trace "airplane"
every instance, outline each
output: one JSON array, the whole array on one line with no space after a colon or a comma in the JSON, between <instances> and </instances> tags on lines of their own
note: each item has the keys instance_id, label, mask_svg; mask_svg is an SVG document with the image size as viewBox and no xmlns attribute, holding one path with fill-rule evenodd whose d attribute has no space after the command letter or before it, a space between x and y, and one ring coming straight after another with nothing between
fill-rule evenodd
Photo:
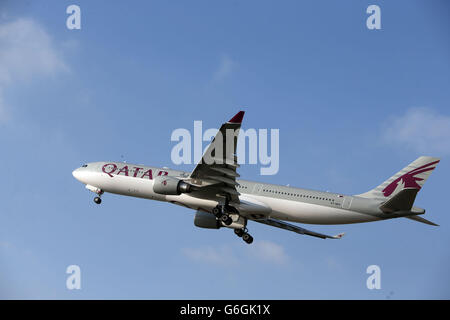
<instances>
[{"instance_id":1,"label":"airplane","mask_svg":"<svg viewBox=\"0 0 450 320\"><path fill-rule=\"evenodd\" d=\"M192 172L186 172L165 168L130 164L122 162L96 162L85 164L71 172L75 178L84 184L86 188L97 194L93 202L100 204L102 195L106 192L115 194L168 202L195 210L194 225L201 228L215 229L226 228L233 229L235 234L249 244L253 243L253 237L248 233L247 222L252 221L310 236L326 239L341 239L344 233L331 236L306 229L292 223L327 225L371 222L403 217L419 222L434 226L438 225L419 216L425 214L425 209L413 206L417 193L440 161L440 159L423 155L372 190L358 195L347 195L244 180L239 179L236 151L237 139L244 115L244 111L240 111L221 127Z\"/></svg>"}]
</instances>

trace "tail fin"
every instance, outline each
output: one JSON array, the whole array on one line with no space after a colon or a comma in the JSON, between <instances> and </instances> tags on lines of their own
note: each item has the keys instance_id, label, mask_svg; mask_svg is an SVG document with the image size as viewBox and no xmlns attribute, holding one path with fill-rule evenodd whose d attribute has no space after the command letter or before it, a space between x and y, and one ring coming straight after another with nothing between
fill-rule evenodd
<instances>
[{"instance_id":1,"label":"tail fin","mask_svg":"<svg viewBox=\"0 0 450 320\"><path fill-rule=\"evenodd\" d=\"M390 199L403 190L411 189L419 191L431 173L436 167L440 160L433 157L423 156L420 157L397 173L375 188L365 193L359 195L357 196L368 198L377 198L385 200ZM412 201L414 201L415 193L413 198Z\"/></svg>"}]
</instances>

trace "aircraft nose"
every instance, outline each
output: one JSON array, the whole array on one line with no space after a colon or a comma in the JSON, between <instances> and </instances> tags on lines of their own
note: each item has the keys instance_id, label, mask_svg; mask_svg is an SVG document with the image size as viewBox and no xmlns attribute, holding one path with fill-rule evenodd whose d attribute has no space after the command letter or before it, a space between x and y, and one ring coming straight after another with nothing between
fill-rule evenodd
<instances>
[{"instance_id":1,"label":"aircraft nose","mask_svg":"<svg viewBox=\"0 0 450 320\"><path fill-rule=\"evenodd\" d=\"M81 175L82 177L81 168L79 168L75 169L72 173L72 174L76 180L77 179L79 181L81 181Z\"/></svg>"}]
</instances>

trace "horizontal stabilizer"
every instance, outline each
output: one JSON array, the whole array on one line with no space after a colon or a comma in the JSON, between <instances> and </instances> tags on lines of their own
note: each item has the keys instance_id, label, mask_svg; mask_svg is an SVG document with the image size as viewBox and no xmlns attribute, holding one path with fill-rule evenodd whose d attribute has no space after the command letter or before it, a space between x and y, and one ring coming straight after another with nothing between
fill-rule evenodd
<instances>
[{"instance_id":1,"label":"horizontal stabilizer","mask_svg":"<svg viewBox=\"0 0 450 320\"><path fill-rule=\"evenodd\" d=\"M436 224L435 223L418 216L407 216L409 217L405 217L412 220L434 226L438 226L440 225Z\"/></svg>"},{"instance_id":2,"label":"horizontal stabilizer","mask_svg":"<svg viewBox=\"0 0 450 320\"><path fill-rule=\"evenodd\" d=\"M404 189L399 192L380 206L380 209L385 213L392 213L398 211L410 211L412 207L417 194L419 190L411 188L409 189Z\"/></svg>"}]
</instances>

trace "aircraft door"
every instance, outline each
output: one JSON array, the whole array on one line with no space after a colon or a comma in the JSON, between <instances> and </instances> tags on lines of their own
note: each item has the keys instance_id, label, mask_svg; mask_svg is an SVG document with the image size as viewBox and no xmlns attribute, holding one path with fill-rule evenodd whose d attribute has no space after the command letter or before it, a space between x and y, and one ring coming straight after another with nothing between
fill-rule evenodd
<instances>
[{"instance_id":1,"label":"aircraft door","mask_svg":"<svg viewBox=\"0 0 450 320\"><path fill-rule=\"evenodd\" d=\"M345 209L349 209L351 205L352 201L352 197L345 196L343 201L342 204L342 208Z\"/></svg>"}]
</instances>

